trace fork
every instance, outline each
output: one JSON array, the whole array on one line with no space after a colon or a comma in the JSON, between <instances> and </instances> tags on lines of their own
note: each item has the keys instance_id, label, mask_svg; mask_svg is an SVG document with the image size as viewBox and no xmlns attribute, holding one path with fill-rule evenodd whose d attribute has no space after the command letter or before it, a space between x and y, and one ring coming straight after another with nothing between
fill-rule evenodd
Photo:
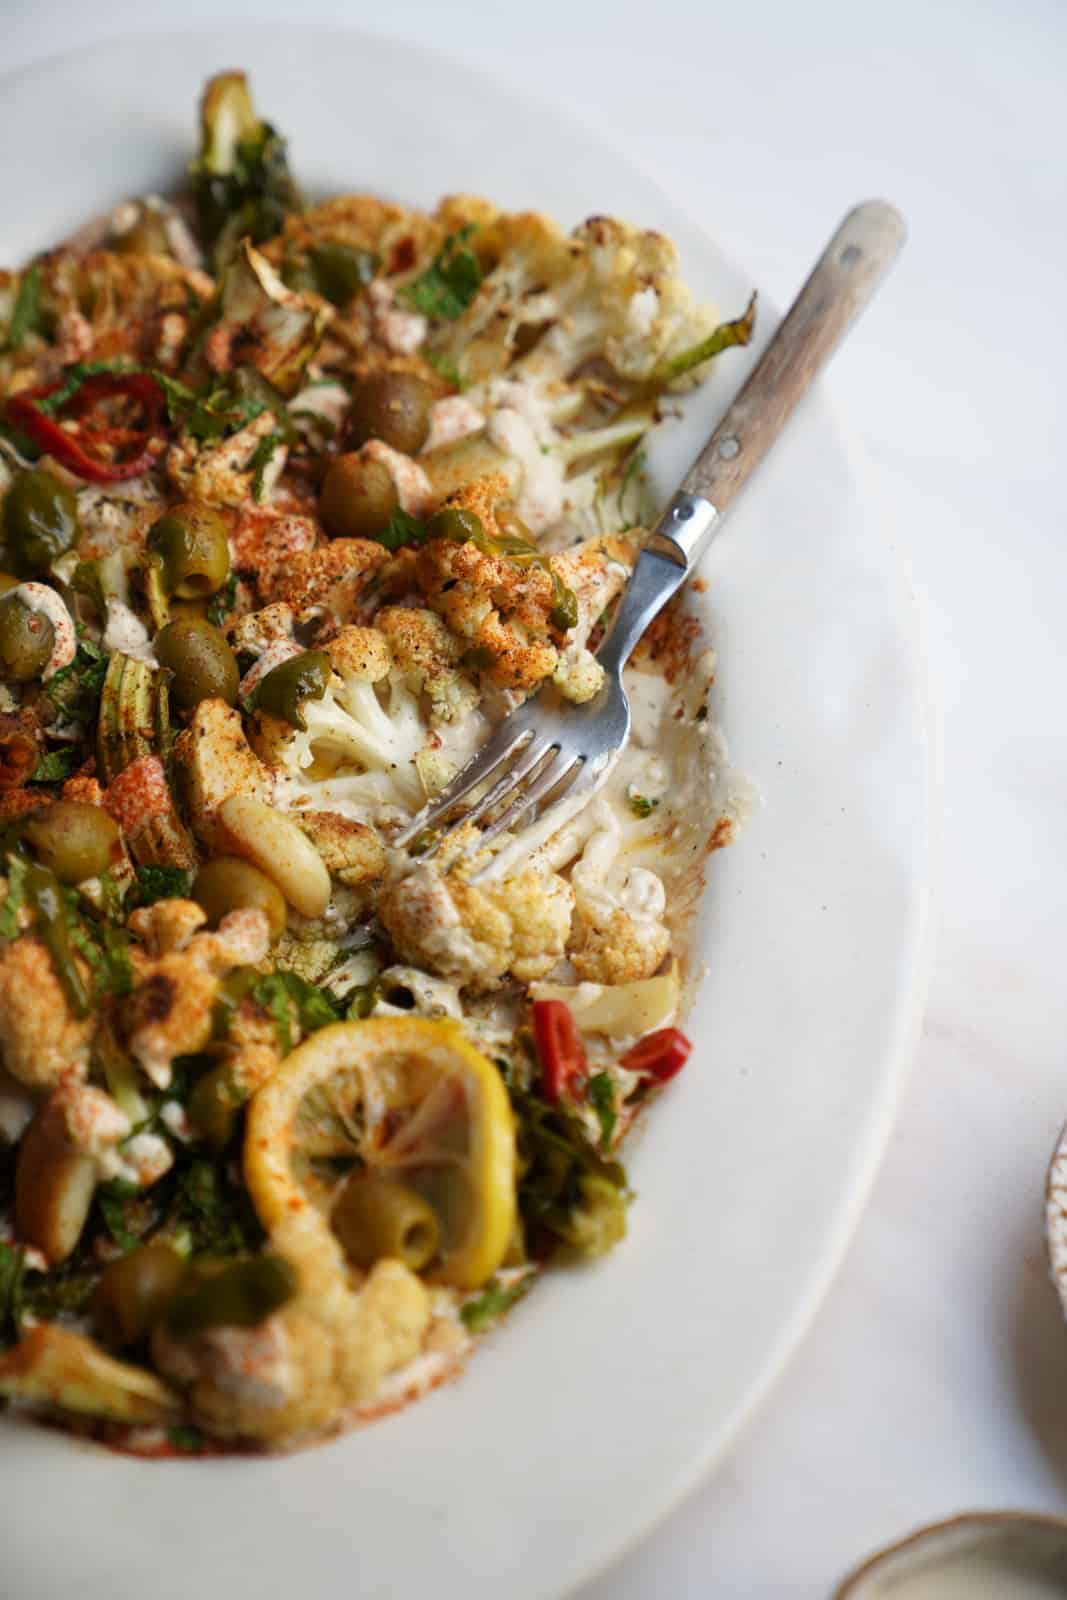
<instances>
[{"instance_id":1,"label":"fork","mask_svg":"<svg viewBox=\"0 0 1067 1600\"><path fill-rule=\"evenodd\" d=\"M857 206L844 217L758 362L697 457L637 559L610 632L597 654L606 679L594 700L580 706L565 702L554 692L543 689L505 717L492 736L438 796L428 803L394 841L401 847L437 825L488 782L489 787L431 841L421 858L431 857L460 825L489 819L469 850L478 851L515 827L520 830L472 876L472 882L506 876L585 805L608 778L630 735L630 710L622 676L624 666L647 627L696 570L734 500L778 436L800 400L868 301L904 243L906 228L899 211L884 201L870 201Z\"/></svg>"}]
</instances>

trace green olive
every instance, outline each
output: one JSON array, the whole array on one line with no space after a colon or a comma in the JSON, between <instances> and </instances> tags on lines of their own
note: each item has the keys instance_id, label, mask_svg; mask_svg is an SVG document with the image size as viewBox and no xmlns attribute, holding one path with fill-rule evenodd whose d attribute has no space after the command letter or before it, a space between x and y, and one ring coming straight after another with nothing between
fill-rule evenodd
<instances>
[{"instance_id":1,"label":"green olive","mask_svg":"<svg viewBox=\"0 0 1067 1600\"><path fill-rule=\"evenodd\" d=\"M331 1214L331 1225L354 1264L367 1269L383 1257L398 1259L414 1272L424 1269L437 1253L440 1242L440 1227L434 1211L423 1197L406 1184L361 1170L347 1181Z\"/></svg>"},{"instance_id":2,"label":"green olive","mask_svg":"<svg viewBox=\"0 0 1067 1600\"><path fill-rule=\"evenodd\" d=\"M54 626L45 613L30 610L16 595L0 599L0 678L10 682L26 683L38 678L50 658L54 642Z\"/></svg>"},{"instance_id":3,"label":"green olive","mask_svg":"<svg viewBox=\"0 0 1067 1600\"><path fill-rule=\"evenodd\" d=\"M456 543L474 542L481 547L485 545L486 539L482 522L475 512L458 507L445 507L435 513L426 525L428 538L444 538Z\"/></svg>"},{"instance_id":4,"label":"green olive","mask_svg":"<svg viewBox=\"0 0 1067 1600\"><path fill-rule=\"evenodd\" d=\"M236 1128L238 1111L243 1100L234 1087L231 1065L225 1062L203 1074L197 1082L188 1100L188 1111L192 1120L215 1149L221 1150L229 1143Z\"/></svg>"},{"instance_id":5,"label":"green olive","mask_svg":"<svg viewBox=\"0 0 1067 1600\"><path fill-rule=\"evenodd\" d=\"M77 504L74 493L46 470L38 468L20 473L9 490L3 505L3 524L5 541L17 571L24 577L46 575L56 559L72 547L78 532Z\"/></svg>"},{"instance_id":6,"label":"green olive","mask_svg":"<svg viewBox=\"0 0 1067 1600\"><path fill-rule=\"evenodd\" d=\"M98 1328L107 1343L116 1349L141 1344L175 1298L188 1266L177 1253L165 1244L157 1242L145 1245L109 1265L98 1282L93 1301L93 1315Z\"/></svg>"},{"instance_id":7,"label":"green olive","mask_svg":"<svg viewBox=\"0 0 1067 1600\"><path fill-rule=\"evenodd\" d=\"M321 699L328 685L332 670L329 656L323 651L309 651L282 662L265 675L259 685L256 695L256 705L261 709L287 722L301 731L307 731L307 724L302 711L302 702L308 698Z\"/></svg>"},{"instance_id":8,"label":"green olive","mask_svg":"<svg viewBox=\"0 0 1067 1600\"><path fill-rule=\"evenodd\" d=\"M338 456L327 469L320 493L320 510L328 531L334 536L372 538L385 530L398 504L397 491L391 474L382 462L363 459L357 452Z\"/></svg>"},{"instance_id":9,"label":"green olive","mask_svg":"<svg viewBox=\"0 0 1067 1600\"><path fill-rule=\"evenodd\" d=\"M236 703L239 684L239 672L236 660L222 632L204 619L193 617L183 617L170 623L157 634L154 647L158 661L173 674L169 700L181 710L190 710L205 698L221 698L231 706Z\"/></svg>"},{"instance_id":10,"label":"green olive","mask_svg":"<svg viewBox=\"0 0 1067 1600\"><path fill-rule=\"evenodd\" d=\"M311 248L308 253L308 275L311 287L336 306L345 305L373 280L378 261L370 252L358 250L339 242L324 242Z\"/></svg>"},{"instance_id":11,"label":"green olive","mask_svg":"<svg viewBox=\"0 0 1067 1600\"><path fill-rule=\"evenodd\" d=\"M431 385L413 372L387 372L376 373L364 380L355 391L350 412L351 435L354 443L362 444L371 439L378 439L397 450L414 456L425 444L430 428L430 412L435 396Z\"/></svg>"},{"instance_id":12,"label":"green olive","mask_svg":"<svg viewBox=\"0 0 1067 1600\"><path fill-rule=\"evenodd\" d=\"M74 884L102 875L112 863L119 841L119 829L113 818L99 806L73 800L59 800L42 813L24 823L22 833L42 865L51 871L63 884Z\"/></svg>"},{"instance_id":13,"label":"green olive","mask_svg":"<svg viewBox=\"0 0 1067 1600\"><path fill-rule=\"evenodd\" d=\"M171 254L171 248L164 220L158 212L146 209L135 223L123 233L115 235L109 248L120 254Z\"/></svg>"},{"instance_id":14,"label":"green olive","mask_svg":"<svg viewBox=\"0 0 1067 1600\"><path fill-rule=\"evenodd\" d=\"M190 1269L179 1293L167 1312L166 1325L171 1334L179 1338L189 1338L215 1327L225 1326L256 1327L295 1294L297 1285L296 1273L284 1257L262 1256L232 1262L208 1276L194 1267Z\"/></svg>"},{"instance_id":15,"label":"green olive","mask_svg":"<svg viewBox=\"0 0 1067 1600\"><path fill-rule=\"evenodd\" d=\"M267 918L272 939L277 939L285 929L287 917L286 901L275 883L255 866L241 858L224 856L213 859L201 867L194 882L192 894L207 914L211 926L216 927L223 916L231 911L252 908L262 910Z\"/></svg>"},{"instance_id":16,"label":"green olive","mask_svg":"<svg viewBox=\"0 0 1067 1600\"><path fill-rule=\"evenodd\" d=\"M154 524L149 533L148 544L161 562L165 593L181 600L194 600L213 594L223 585L229 573L228 527L225 518L212 507L189 502L175 506Z\"/></svg>"}]
</instances>

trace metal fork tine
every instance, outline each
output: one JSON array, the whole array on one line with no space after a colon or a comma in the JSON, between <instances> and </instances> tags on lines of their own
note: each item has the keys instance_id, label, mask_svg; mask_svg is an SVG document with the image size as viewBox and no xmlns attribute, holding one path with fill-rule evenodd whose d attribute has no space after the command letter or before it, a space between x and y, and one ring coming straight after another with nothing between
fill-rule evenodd
<instances>
[{"instance_id":1,"label":"metal fork tine","mask_svg":"<svg viewBox=\"0 0 1067 1600\"><path fill-rule=\"evenodd\" d=\"M508 799L553 748L551 741L545 738L537 739L536 734L491 788L468 810L456 819L455 826L477 821L488 812Z\"/></svg>"},{"instance_id":2,"label":"metal fork tine","mask_svg":"<svg viewBox=\"0 0 1067 1600\"><path fill-rule=\"evenodd\" d=\"M573 781L584 762L583 757L557 751L540 773L522 790L505 810L495 818L482 832L475 847L479 850L509 828L541 800L569 778Z\"/></svg>"},{"instance_id":3,"label":"metal fork tine","mask_svg":"<svg viewBox=\"0 0 1067 1600\"><path fill-rule=\"evenodd\" d=\"M422 830L433 825L444 814L492 775L503 762L509 759L532 731L528 725L514 726L515 718L514 713L501 726L489 741L481 748L440 793L416 814L405 829L396 836L394 842L397 846L404 847Z\"/></svg>"},{"instance_id":4,"label":"metal fork tine","mask_svg":"<svg viewBox=\"0 0 1067 1600\"><path fill-rule=\"evenodd\" d=\"M537 819L501 849L485 864L472 873L470 880L474 884L502 879L529 859L532 854L556 834L582 807L599 786L598 770L587 761L565 791L543 809Z\"/></svg>"}]
</instances>

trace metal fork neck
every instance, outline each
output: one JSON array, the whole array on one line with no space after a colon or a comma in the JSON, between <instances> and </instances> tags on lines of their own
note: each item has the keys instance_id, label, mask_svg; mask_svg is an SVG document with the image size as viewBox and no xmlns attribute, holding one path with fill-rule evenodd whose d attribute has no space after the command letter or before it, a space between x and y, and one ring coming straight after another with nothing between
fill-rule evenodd
<instances>
[{"instance_id":1,"label":"metal fork neck","mask_svg":"<svg viewBox=\"0 0 1067 1600\"><path fill-rule=\"evenodd\" d=\"M692 573L714 537L720 517L715 507L705 498L682 493L674 497L646 547L639 555L618 610L613 628L598 653L598 660L610 676L620 672L644 631Z\"/></svg>"}]
</instances>

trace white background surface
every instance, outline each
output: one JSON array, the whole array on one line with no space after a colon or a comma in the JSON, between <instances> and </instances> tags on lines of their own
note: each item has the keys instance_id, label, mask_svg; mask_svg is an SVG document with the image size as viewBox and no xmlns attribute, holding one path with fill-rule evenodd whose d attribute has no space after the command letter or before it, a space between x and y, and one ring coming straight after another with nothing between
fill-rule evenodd
<instances>
[{"instance_id":1,"label":"white background surface","mask_svg":"<svg viewBox=\"0 0 1067 1600\"><path fill-rule=\"evenodd\" d=\"M797 4L540 0L537 6L419 4L261 4L255 14L349 21L447 49L578 112L656 176L781 303L792 293L832 223L853 199L882 192L907 212L913 236L904 262L833 371L833 391L858 425L892 499L897 539L925 604L931 673L944 731L945 805L941 927L925 1029L899 1127L846 1265L803 1348L725 1465L653 1538L585 1592L583 1599L823 1600L842 1571L872 1546L918 1523L973 1505L1062 1509L1067 1481L1067 1339L1045 1279L1040 1224L1044 1164L1067 1106L1067 984L1064 980L1065 883L1067 531L1058 471L1067 378L1067 7L1055 0ZM237 4L0 3L3 66L10 68L107 33L239 15Z\"/></svg>"}]
</instances>

